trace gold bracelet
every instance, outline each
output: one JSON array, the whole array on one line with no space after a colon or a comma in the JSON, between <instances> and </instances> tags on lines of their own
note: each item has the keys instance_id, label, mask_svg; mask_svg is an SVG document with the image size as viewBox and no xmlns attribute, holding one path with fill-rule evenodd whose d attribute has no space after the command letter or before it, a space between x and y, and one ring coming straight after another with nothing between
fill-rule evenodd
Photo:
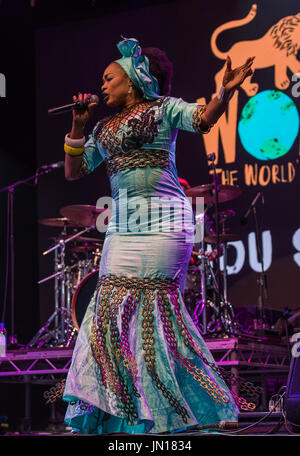
<instances>
[{"instance_id":1,"label":"gold bracelet","mask_svg":"<svg viewBox=\"0 0 300 456\"><path fill-rule=\"evenodd\" d=\"M64 145L64 149L65 153L71 156L78 156L82 155L85 149L84 146L78 147L75 148L75 147L68 146L65 142Z\"/></svg>"}]
</instances>

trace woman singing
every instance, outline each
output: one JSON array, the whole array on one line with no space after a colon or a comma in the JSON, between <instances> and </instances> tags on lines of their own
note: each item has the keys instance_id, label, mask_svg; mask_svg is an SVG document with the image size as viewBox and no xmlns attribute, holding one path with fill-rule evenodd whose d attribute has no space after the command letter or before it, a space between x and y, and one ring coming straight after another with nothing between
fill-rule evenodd
<instances>
[{"instance_id":1,"label":"woman singing","mask_svg":"<svg viewBox=\"0 0 300 456\"><path fill-rule=\"evenodd\" d=\"M136 39L125 39L117 45L122 57L112 63L105 69L101 88L107 107L120 108L118 113L97 123L87 142L84 136L85 124L92 114L94 103L87 104L84 111L74 109L72 131L65 136L65 175L69 181L91 173L100 163L105 162L110 181L114 207L105 238L97 286L79 331L62 399L69 402L65 420L72 429L80 434L125 433L160 433L237 420L237 406L198 330L194 325L182 301L187 268L192 250L194 233L192 210L179 183L175 163L175 149L178 130L200 133L207 133L225 111L227 102L235 89L250 75L253 58L248 58L244 65L232 70L229 57L222 87L217 96L205 106L170 97L172 66L164 52L154 48L142 49ZM167 199L177 202L171 212L170 229L166 229L166 214L157 206ZM88 94L78 94L73 101L87 102ZM135 217L138 205L139 218Z\"/></svg>"}]
</instances>

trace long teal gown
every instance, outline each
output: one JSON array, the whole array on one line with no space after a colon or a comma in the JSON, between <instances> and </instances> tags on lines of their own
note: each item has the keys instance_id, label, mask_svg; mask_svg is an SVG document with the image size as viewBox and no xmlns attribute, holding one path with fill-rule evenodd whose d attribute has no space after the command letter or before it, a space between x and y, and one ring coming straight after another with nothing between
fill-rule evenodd
<instances>
[{"instance_id":1,"label":"long teal gown","mask_svg":"<svg viewBox=\"0 0 300 456\"><path fill-rule=\"evenodd\" d=\"M214 360L186 309L182 298L187 270L193 244L193 216L191 207L179 184L175 162L176 137L179 130L201 133L201 115L205 107L170 97L139 103L97 124L85 145L81 172L84 176L105 161L110 181L112 196L115 202L104 242L97 286L80 327L62 399L68 403L65 422L80 434L125 433L161 433L218 423L222 421L237 422L238 409L225 383L216 371ZM165 202L172 201L172 208Z\"/></svg>"}]
</instances>

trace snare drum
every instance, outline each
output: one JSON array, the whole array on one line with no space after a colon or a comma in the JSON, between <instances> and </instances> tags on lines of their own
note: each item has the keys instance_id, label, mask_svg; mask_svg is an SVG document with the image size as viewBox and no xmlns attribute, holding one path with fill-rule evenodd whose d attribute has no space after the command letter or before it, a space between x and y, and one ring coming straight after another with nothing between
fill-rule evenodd
<instances>
[{"instance_id":1,"label":"snare drum","mask_svg":"<svg viewBox=\"0 0 300 456\"><path fill-rule=\"evenodd\" d=\"M99 270L97 269L88 274L80 283L77 288L72 299L72 319L75 327L78 331L86 312L88 306L95 291L98 280Z\"/></svg>"}]
</instances>

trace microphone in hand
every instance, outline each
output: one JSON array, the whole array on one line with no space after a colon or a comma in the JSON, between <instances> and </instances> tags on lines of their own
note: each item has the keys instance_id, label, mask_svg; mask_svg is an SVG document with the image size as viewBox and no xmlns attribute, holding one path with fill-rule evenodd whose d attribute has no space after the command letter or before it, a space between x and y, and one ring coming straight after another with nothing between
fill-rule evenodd
<instances>
[{"instance_id":1,"label":"microphone in hand","mask_svg":"<svg viewBox=\"0 0 300 456\"><path fill-rule=\"evenodd\" d=\"M96 105L99 103L99 97L94 94L89 96L83 101L74 101L73 103L49 109L48 111L48 115L59 114L72 111L74 109L83 112L87 109L88 105L92 103Z\"/></svg>"}]
</instances>

